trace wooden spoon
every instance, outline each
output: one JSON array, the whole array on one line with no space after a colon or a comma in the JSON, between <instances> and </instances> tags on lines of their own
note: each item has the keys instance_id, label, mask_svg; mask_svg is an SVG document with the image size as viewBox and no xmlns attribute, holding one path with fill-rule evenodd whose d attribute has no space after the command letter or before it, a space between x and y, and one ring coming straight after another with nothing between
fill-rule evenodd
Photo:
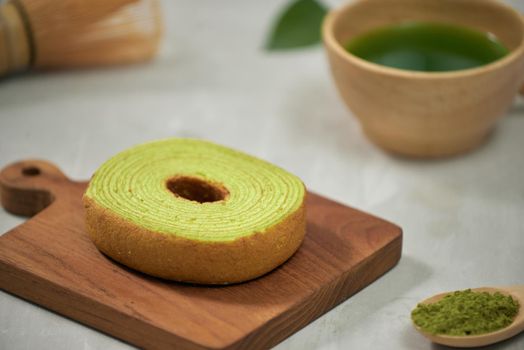
<instances>
[{"instance_id":1,"label":"wooden spoon","mask_svg":"<svg viewBox=\"0 0 524 350\"><path fill-rule=\"evenodd\" d=\"M487 292L492 293L499 292L505 295L511 295L520 305L519 310L513 322L508 326L502 329L488 333L477 335L459 336L455 336L432 334L426 332L413 323L415 327L420 333L433 342L444 345L456 347L476 347L489 345L509 338L523 331L524 329L524 285L519 286L501 287L485 287L472 289L472 291L479 292ZM431 297L421 302L423 304L430 304L438 301L452 292L446 292Z\"/></svg>"}]
</instances>

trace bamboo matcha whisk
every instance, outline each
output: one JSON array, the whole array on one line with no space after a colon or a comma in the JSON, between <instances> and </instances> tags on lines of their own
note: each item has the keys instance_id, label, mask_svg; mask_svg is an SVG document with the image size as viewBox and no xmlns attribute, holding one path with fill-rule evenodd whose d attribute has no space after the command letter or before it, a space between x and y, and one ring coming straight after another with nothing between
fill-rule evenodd
<instances>
[{"instance_id":1,"label":"bamboo matcha whisk","mask_svg":"<svg viewBox=\"0 0 524 350\"><path fill-rule=\"evenodd\" d=\"M0 5L0 76L34 67L44 69L66 68L131 63L144 61L153 57L157 49L161 32L161 21L157 0L10 0Z\"/></svg>"}]
</instances>

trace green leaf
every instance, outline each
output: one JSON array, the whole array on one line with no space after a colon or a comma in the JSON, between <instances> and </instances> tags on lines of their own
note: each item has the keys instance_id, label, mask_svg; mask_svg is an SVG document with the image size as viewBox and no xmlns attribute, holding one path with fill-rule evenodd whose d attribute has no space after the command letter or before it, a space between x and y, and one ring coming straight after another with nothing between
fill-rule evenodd
<instances>
[{"instance_id":1,"label":"green leaf","mask_svg":"<svg viewBox=\"0 0 524 350\"><path fill-rule=\"evenodd\" d=\"M319 43L321 39L321 24L327 10L323 5L316 0L295 0L286 7L279 15L278 19L275 23L266 45L266 49L271 50L281 50L309 46Z\"/></svg>"}]
</instances>

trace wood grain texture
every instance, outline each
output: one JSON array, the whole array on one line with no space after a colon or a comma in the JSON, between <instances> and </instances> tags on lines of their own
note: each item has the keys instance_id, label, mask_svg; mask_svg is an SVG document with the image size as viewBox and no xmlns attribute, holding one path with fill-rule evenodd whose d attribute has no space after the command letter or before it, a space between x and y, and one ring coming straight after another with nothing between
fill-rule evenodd
<instances>
[{"instance_id":1,"label":"wood grain texture","mask_svg":"<svg viewBox=\"0 0 524 350\"><path fill-rule=\"evenodd\" d=\"M402 233L399 227L373 216L310 193L307 202L307 233L303 244L296 254L283 265L267 275L246 283L222 287L204 287L177 283L154 278L131 270L110 260L98 251L85 233L81 196L88 183L70 181L54 166L43 161L32 160L11 164L0 173L0 192L3 206L8 211L23 215L36 215L26 222L0 237L0 288L142 348L153 349L263 349L273 346L369 284L394 266L401 257Z\"/></svg>"}]
</instances>

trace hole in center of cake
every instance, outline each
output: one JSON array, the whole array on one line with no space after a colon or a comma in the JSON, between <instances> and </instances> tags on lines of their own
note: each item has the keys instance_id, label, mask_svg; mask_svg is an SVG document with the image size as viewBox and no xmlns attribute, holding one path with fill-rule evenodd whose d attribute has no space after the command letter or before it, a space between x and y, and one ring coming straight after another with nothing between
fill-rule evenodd
<instances>
[{"instance_id":1,"label":"hole in center of cake","mask_svg":"<svg viewBox=\"0 0 524 350\"><path fill-rule=\"evenodd\" d=\"M229 193L226 188L220 185L202 180L198 178L186 176L177 176L166 181L166 186L175 196L184 198L188 200L195 201L201 203L214 202L223 200L227 197Z\"/></svg>"}]
</instances>

